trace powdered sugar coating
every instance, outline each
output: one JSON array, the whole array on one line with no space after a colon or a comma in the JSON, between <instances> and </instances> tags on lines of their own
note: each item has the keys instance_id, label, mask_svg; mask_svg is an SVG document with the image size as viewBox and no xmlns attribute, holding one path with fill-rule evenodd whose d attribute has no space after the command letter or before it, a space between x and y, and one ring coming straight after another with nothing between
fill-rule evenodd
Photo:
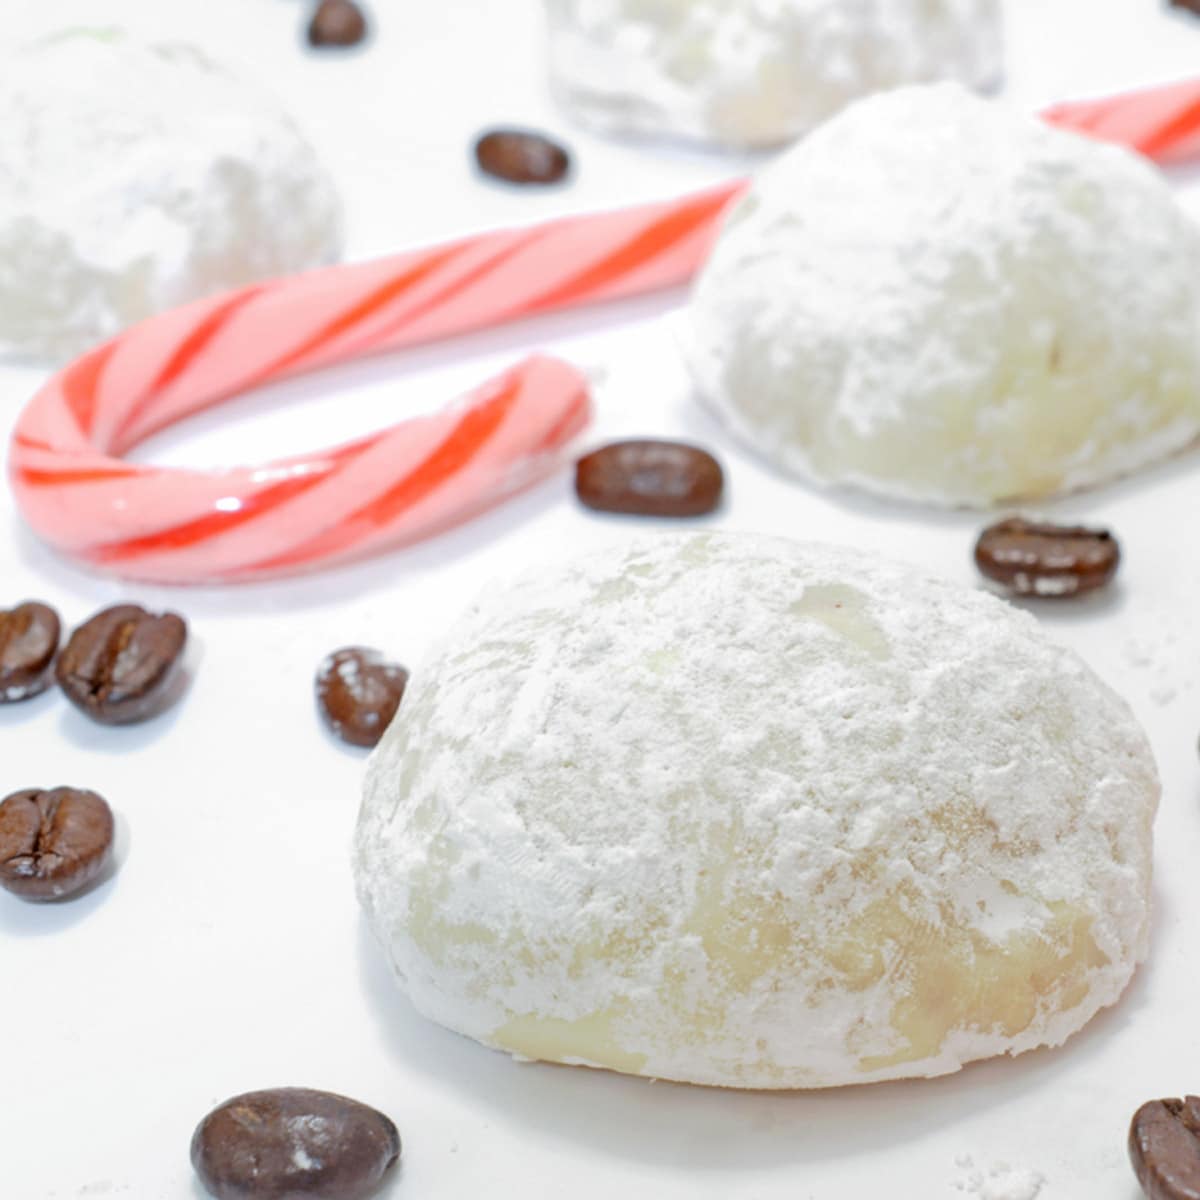
<instances>
[{"instance_id":1,"label":"powdered sugar coating","mask_svg":"<svg viewBox=\"0 0 1200 1200\"><path fill-rule=\"evenodd\" d=\"M307 141L271 98L186 45L147 45L119 31L78 30L47 38L9 56L0 76L0 294L0 355L33 359L64 360L142 317L222 289L332 261L341 253L341 208L335 189Z\"/></svg>"},{"instance_id":2,"label":"powdered sugar coating","mask_svg":"<svg viewBox=\"0 0 1200 1200\"><path fill-rule=\"evenodd\" d=\"M707 534L635 543L544 568L482 598L421 670L369 765L354 852L358 894L415 1007L435 1021L511 1053L699 1083L740 1087L815 1087L952 1072L968 1060L1060 1042L1118 996L1146 951L1156 771L1146 742L1126 706L1071 653L1051 644L1031 618L997 600L852 551L759 537Z\"/></svg>"},{"instance_id":3,"label":"powdered sugar coating","mask_svg":"<svg viewBox=\"0 0 1200 1200\"><path fill-rule=\"evenodd\" d=\"M1176 451L1200 434L1200 233L1154 169L1131 153L1057 130L948 85L904 89L857 103L767 169L734 213L695 289L684 333L685 352L702 396L736 433L788 471L824 482L852 484L880 494L946 505L977 506L1049 495L1109 480Z\"/></svg>"},{"instance_id":4,"label":"powdered sugar coating","mask_svg":"<svg viewBox=\"0 0 1200 1200\"><path fill-rule=\"evenodd\" d=\"M738 146L771 145L793 140L862 95L910 83L950 78L983 88L997 83L1002 72L1002 32L998 0L547 0L552 82L561 101L585 122L608 131L675 134Z\"/></svg>"}]
</instances>

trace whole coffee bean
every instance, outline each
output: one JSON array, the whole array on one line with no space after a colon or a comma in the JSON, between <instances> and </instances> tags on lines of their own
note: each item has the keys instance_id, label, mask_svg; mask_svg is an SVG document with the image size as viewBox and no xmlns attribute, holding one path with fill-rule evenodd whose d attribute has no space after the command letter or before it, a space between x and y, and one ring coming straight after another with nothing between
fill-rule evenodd
<instances>
[{"instance_id":1,"label":"whole coffee bean","mask_svg":"<svg viewBox=\"0 0 1200 1200\"><path fill-rule=\"evenodd\" d=\"M1200 1200L1200 1098L1189 1096L1183 1100L1171 1099L1152 1101L1142 1106L1133 1117L1129 1134L1128 1149L1135 1173L1148 1200Z\"/></svg>"},{"instance_id":2,"label":"whole coffee bean","mask_svg":"<svg viewBox=\"0 0 1200 1200\"><path fill-rule=\"evenodd\" d=\"M481 135L475 145L475 157L480 168L484 173L507 182L525 185L549 185L561 182L570 170L570 156L566 149L546 136L532 131L513 129L496 129Z\"/></svg>"},{"instance_id":3,"label":"whole coffee bean","mask_svg":"<svg viewBox=\"0 0 1200 1200\"><path fill-rule=\"evenodd\" d=\"M307 36L310 45L314 47L350 47L358 44L365 39L368 29L364 14L353 0L321 0L315 11L308 27Z\"/></svg>"},{"instance_id":4,"label":"whole coffee bean","mask_svg":"<svg viewBox=\"0 0 1200 1200\"><path fill-rule=\"evenodd\" d=\"M119 605L99 612L73 632L57 661L56 679L69 700L94 721L111 725L134 723L155 715L171 702L187 636L185 620L173 613L154 615L135 605Z\"/></svg>"},{"instance_id":5,"label":"whole coffee bean","mask_svg":"<svg viewBox=\"0 0 1200 1200\"><path fill-rule=\"evenodd\" d=\"M1010 518L988 528L979 537L975 550L975 561L982 574L1019 594L1051 598L1069 597L1093 591L1107 585L1116 574L1120 561L1120 545L1108 531L1035 522L1019 518Z\"/></svg>"},{"instance_id":6,"label":"whole coffee bean","mask_svg":"<svg viewBox=\"0 0 1200 1200\"><path fill-rule=\"evenodd\" d=\"M708 514L720 504L724 484L722 468L714 457L699 448L671 441L633 440L607 445L581 458L576 465L575 487L579 499L585 506L598 511L672 517L687 517Z\"/></svg>"},{"instance_id":7,"label":"whole coffee bean","mask_svg":"<svg viewBox=\"0 0 1200 1200\"><path fill-rule=\"evenodd\" d=\"M61 787L48 790L30 789L14 793L0 802L0 886L25 899L41 901L65 899L79 892L103 870L111 856L114 831L113 816L105 800L93 791Z\"/></svg>"},{"instance_id":8,"label":"whole coffee bean","mask_svg":"<svg viewBox=\"0 0 1200 1200\"><path fill-rule=\"evenodd\" d=\"M47 605L37 602L24 602L9 610L0 610L0 704L21 701L43 692L53 680L52 668L61 633L61 624L57 613Z\"/></svg>"},{"instance_id":9,"label":"whole coffee bean","mask_svg":"<svg viewBox=\"0 0 1200 1200\"><path fill-rule=\"evenodd\" d=\"M242 1094L220 1105L200 1122L191 1141L191 1161L204 1186L219 1200L356 1200L372 1191L400 1154L401 1144L396 1126L385 1115L356 1101L331 1093L299 1088L282 1088Z\"/></svg>"},{"instance_id":10,"label":"whole coffee bean","mask_svg":"<svg viewBox=\"0 0 1200 1200\"><path fill-rule=\"evenodd\" d=\"M330 654L319 666L316 678L316 697L319 710L332 731L344 741L357 746L372 747L377 744L399 707L409 676L406 668L385 660L377 650L365 647L347 647Z\"/></svg>"}]
</instances>

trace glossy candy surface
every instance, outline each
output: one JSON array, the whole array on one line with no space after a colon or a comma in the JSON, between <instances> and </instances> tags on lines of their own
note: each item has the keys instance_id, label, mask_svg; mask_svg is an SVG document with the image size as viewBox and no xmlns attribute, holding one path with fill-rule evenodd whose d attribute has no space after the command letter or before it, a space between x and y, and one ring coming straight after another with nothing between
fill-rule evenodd
<instances>
[{"instance_id":1,"label":"glossy candy surface","mask_svg":"<svg viewBox=\"0 0 1200 1200\"><path fill-rule=\"evenodd\" d=\"M535 356L493 379L448 409L318 453L247 467L203 471L131 465L120 457L155 431L270 382L371 355L443 339L531 316L685 285L705 260L727 205L745 186L736 181L680 199L480 235L367 263L340 266L246 288L153 317L90 352L51 378L18 419L8 464L22 515L42 539L69 557L120 576L169 583L228 582L292 574L416 542L484 510L560 468L565 449L590 418L590 397L582 373L560 360ZM1121 96L1058 106L1046 118L1172 161L1200 150L1200 80Z\"/></svg>"}]
</instances>

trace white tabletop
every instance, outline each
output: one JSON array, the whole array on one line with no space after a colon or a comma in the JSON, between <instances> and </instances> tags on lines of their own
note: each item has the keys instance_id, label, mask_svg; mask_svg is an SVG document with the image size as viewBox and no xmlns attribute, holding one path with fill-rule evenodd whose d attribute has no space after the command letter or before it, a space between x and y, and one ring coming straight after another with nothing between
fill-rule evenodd
<instances>
[{"instance_id":1,"label":"white tabletop","mask_svg":"<svg viewBox=\"0 0 1200 1200\"><path fill-rule=\"evenodd\" d=\"M1130 1200L1138 1194L1123 1147L1129 1115L1145 1099L1200 1089L1200 916L1193 912L1200 843L1196 757L1200 563L1192 521L1200 494L1194 454L1048 511L1112 526L1127 553L1120 586L1099 602L1034 610L1129 700L1149 730L1166 785L1157 831L1157 923L1151 959L1122 1002L1061 1049L977 1065L952 1078L809 1094L734 1094L509 1060L418 1019L401 996L358 916L347 859L364 756L334 742L316 721L311 676L322 654L343 643L373 643L412 666L464 601L495 571L626 532L628 523L581 512L561 477L468 526L408 552L299 580L227 589L167 589L126 584L80 571L38 545L22 528L7 490L0 491L0 605L35 596L56 605L71 625L118 598L178 610L191 620L196 677L182 704L154 722L119 730L91 726L56 693L0 710L0 792L67 783L99 789L118 811L120 871L78 902L36 907L0 892L0 1196L14 1200L121 1196L144 1200L200 1196L186 1157L193 1126L214 1103L242 1090L291 1084L337 1090L378 1106L396 1119L405 1142L404 1165L384 1194L434 1200L516 1196L674 1200L931 1200L960 1197L1041 1200ZM545 96L536 0L375 1L378 34L362 53L317 59L300 44L301 0L107 0L103 17L199 41L258 75L291 105L336 173L348 204L350 257L361 258L464 230L680 192L745 168L732 158L608 142L571 129ZM979 518L891 506L787 483L728 442L693 404L671 343L668 302L539 322L276 389L154 439L137 456L167 464L232 462L333 442L446 398L532 347L548 348L605 373L595 434L684 434L717 448L730 474L730 501L712 525L840 541L904 557L973 586L969 553ZM1170 15L1158 0L1010 0L1011 95L1024 104L1200 70L1200 19ZM467 149L480 127L499 120L538 124L564 135L578 156L571 186L541 195L497 188L472 174ZM96 22L94 0L5 0L0 41L77 21ZM42 377L33 370L0 369L0 436Z\"/></svg>"}]
</instances>

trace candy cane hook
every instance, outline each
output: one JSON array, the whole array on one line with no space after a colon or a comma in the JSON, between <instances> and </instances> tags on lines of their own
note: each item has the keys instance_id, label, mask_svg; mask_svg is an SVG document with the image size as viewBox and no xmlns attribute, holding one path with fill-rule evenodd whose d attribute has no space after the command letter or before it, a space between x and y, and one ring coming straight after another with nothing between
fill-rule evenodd
<instances>
[{"instance_id":1,"label":"candy cane hook","mask_svg":"<svg viewBox=\"0 0 1200 1200\"><path fill-rule=\"evenodd\" d=\"M551 357L531 357L437 415L419 417L329 450L259 465L216 470L179 470L129 464L119 457L156 430L260 385L370 355L430 342L524 317L681 287L704 263L727 206L747 185L737 181L681 199L464 238L438 246L254 285L153 317L96 348L51 378L20 415L11 443L9 471L19 508L37 534L64 554L121 576L172 583L249 580L313 569L419 540L473 515L553 472L591 414L586 381L576 369ZM1200 151L1200 80L1106 99L1056 106L1044 115L1056 124L1132 145L1163 161Z\"/></svg>"}]
</instances>

